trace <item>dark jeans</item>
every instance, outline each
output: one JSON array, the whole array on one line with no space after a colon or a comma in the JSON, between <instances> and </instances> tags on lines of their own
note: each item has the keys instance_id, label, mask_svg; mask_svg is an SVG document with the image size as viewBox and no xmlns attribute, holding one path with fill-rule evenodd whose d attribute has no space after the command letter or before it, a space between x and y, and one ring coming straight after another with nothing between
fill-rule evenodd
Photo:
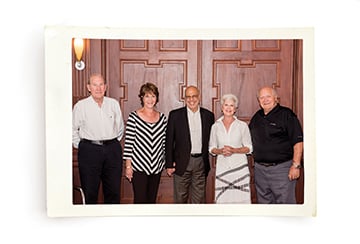
<instances>
[{"instance_id":1,"label":"dark jeans","mask_svg":"<svg viewBox=\"0 0 360 244\"><path fill-rule=\"evenodd\" d=\"M120 204L120 186L123 163L122 156L122 149L120 143L117 142L106 145L97 145L87 142L81 141L79 145L78 156L80 178L81 186L84 192L86 204L97 204L100 182L102 183L104 199L105 204Z\"/></svg>"},{"instance_id":2,"label":"dark jeans","mask_svg":"<svg viewBox=\"0 0 360 244\"><path fill-rule=\"evenodd\" d=\"M148 175L146 173L142 172L138 172L134 171L133 174L132 183L134 195L134 203L156 203L156 200L160 181L161 173Z\"/></svg>"}]
</instances>

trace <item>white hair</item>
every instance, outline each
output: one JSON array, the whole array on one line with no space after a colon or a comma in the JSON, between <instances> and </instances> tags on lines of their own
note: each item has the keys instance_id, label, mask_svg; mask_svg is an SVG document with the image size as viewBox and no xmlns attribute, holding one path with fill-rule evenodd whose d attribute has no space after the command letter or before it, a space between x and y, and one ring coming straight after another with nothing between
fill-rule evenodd
<instances>
[{"instance_id":1,"label":"white hair","mask_svg":"<svg viewBox=\"0 0 360 244\"><path fill-rule=\"evenodd\" d=\"M224 94L221 99L221 104L222 106L225 102L225 101L229 99L229 100L233 100L234 104L237 109L238 105L238 98L233 94Z\"/></svg>"},{"instance_id":2,"label":"white hair","mask_svg":"<svg viewBox=\"0 0 360 244\"><path fill-rule=\"evenodd\" d=\"M259 89L258 90L256 95L258 99L260 95L259 95L262 90L265 89L270 89L272 91L272 95L277 98L278 98L278 94L276 89L272 87L268 87L267 86L263 87Z\"/></svg>"}]
</instances>

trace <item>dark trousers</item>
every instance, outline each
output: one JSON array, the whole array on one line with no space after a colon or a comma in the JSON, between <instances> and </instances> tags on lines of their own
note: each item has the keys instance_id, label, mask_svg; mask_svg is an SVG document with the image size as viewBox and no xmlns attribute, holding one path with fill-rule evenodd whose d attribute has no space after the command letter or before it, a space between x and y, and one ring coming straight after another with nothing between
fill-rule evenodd
<instances>
[{"instance_id":1,"label":"dark trousers","mask_svg":"<svg viewBox=\"0 0 360 244\"><path fill-rule=\"evenodd\" d=\"M202 157L195 158L191 157L189 163L185 172L182 176L176 175L176 173L173 175L174 179L174 203L188 203L190 200L190 203L205 203L206 179L204 165Z\"/></svg>"},{"instance_id":2,"label":"dark trousers","mask_svg":"<svg viewBox=\"0 0 360 244\"><path fill-rule=\"evenodd\" d=\"M148 175L146 173L142 172L138 172L134 171L133 174L132 183L134 195L134 203L156 203L156 200L160 181L161 173Z\"/></svg>"},{"instance_id":3,"label":"dark trousers","mask_svg":"<svg viewBox=\"0 0 360 244\"><path fill-rule=\"evenodd\" d=\"M116 142L105 145L97 145L87 142L81 141L79 145L78 156L79 169L81 186L84 192L86 204L97 204L100 182L102 183L104 199L105 204L120 204L120 186L123 163L122 156L122 149L120 143Z\"/></svg>"}]
</instances>

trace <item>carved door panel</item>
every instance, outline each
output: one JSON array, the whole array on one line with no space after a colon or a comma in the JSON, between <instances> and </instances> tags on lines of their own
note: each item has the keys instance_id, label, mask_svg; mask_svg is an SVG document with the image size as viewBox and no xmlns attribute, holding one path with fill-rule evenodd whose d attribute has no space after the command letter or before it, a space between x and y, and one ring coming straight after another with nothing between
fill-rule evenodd
<instances>
[{"instance_id":1,"label":"carved door panel","mask_svg":"<svg viewBox=\"0 0 360 244\"><path fill-rule=\"evenodd\" d=\"M158 110L168 116L169 111L175 108L184 106L184 88L188 85L197 85L197 79L198 75L197 70L198 65L197 46L197 41L179 40L110 40L108 43L108 53L109 61L108 66L109 96L117 98L120 102L125 121L126 121L130 112L138 109L141 105L138 95L141 85L147 82L151 82L157 85L159 89L159 97ZM167 176L164 171L161 180L157 202L162 203L171 203L173 200L173 194L172 179ZM122 181L122 189L121 202L126 203L131 203L133 198L131 186L123 176Z\"/></svg>"},{"instance_id":2,"label":"carved door panel","mask_svg":"<svg viewBox=\"0 0 360 244\"><path fill-rule=\"evenodd\" d=\"M263 86L275 86L279 94L281 104L288 107L295 109L294 103L296 91L295 83L293 78L294 74L294 59L293 55L294 51L293 40L211 40L202 42L202 60L201 64L202 76L203 101L207 107L211 108L217 118L221 117L221 109L220 100L222 95L228 93L233 93L238 97L239 101L237 112L236 114L239 119L248 123L253 115L259 108L256 96L257 90ZM213 199L215 161L213 160L212 170L209 175L208 184L209 188L210 199ZM251 157L249 157L250 165L252 197L252 201L256 202L255 190L253 178L253 162ZM302 192L298 192L298 199L302 197Z\"/></svg>"}]
</instances>

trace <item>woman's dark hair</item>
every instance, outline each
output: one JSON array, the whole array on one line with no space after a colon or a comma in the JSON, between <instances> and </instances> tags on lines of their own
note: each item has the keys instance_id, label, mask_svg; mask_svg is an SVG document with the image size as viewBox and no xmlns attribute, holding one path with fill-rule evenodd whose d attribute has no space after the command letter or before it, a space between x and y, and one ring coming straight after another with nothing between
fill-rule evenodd
<instances>
[{"instance_id":1,"label":"woman's dark hair","mask_svg":"<svg viewBox=\"0 0 360 244\"><path fill-rule=\"evenodd\" d=\"M141 106L144 106L143 97L144 97L146 93L151 93L155 95L156 97L156 101L155 106L158 103L159 99L159 92L157 86L155 84L148 82L144 84L143 84L140 89L138 97L140 98Z\"/></svg>"}]
</instances>

